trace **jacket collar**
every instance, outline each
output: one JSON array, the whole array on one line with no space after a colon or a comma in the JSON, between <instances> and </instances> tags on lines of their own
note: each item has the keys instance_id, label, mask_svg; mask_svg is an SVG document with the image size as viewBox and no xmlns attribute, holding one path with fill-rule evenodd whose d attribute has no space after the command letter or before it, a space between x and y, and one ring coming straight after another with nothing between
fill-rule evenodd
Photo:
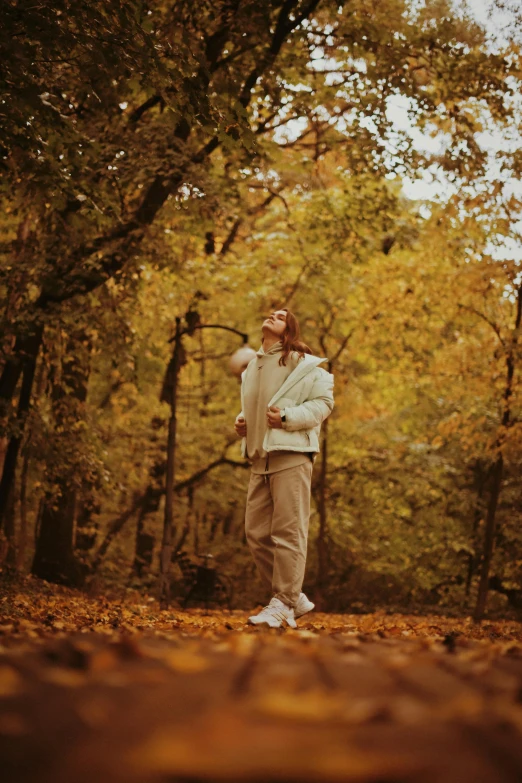
<instances>
[{"instance_id":1,"label":"jacket collar","mask_svg":"<svg viewBox=\"0 0 522 783\"><path fill-rule=\"evenodd\" d=\"M268 405L270 406L279 398L285 395L286 392L320 364L326 361L326 358L316 357L306 353L303 358L282 385L270 401Z\"/></svg>"}]
</instances>

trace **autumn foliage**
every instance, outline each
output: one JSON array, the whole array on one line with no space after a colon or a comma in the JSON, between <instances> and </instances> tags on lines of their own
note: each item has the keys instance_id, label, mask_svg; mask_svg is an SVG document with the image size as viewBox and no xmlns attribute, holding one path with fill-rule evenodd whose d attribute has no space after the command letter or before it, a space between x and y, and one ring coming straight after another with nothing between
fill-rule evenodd
<instances>
[{"instance_id":1,"label":"autumn foliage","mask_svg":"<svg viewBox=\"0 0 522 783\"><path fill-rule=\"evenodd\" d=\"M174 613L209 603L216 612L252 607L265 599L244 540L243 513L248 467L241 460L232 427L239 403L237 380L228 374L228 358L242 342L233 332L193 330L194 323L227 325L247 334L257 348L260 321L273 306L292 306L313 351L327 357L336 379L336 409L323 433L322 456L315 467L307 588L323 611L364 615L378 609L518 617L522 604L520 342L522 295L519 254L521 157L518 150L520 57L516 14L499 38L449 3L398 0L339 2L327 0L180 2L107 2L38 4L8 0L0 43L5 72L1 85L1 198L0 513L2 569L93 592L128 591L156 597L167 478L173 479L173 537L169 565ZM175 471L166 471L176 317L186 331L178 357ZM54 619L20 617L19 621L82 630L60 610ZM138 615L127 609L123 624L135 629Z\"/></svg>"}]
</instances>

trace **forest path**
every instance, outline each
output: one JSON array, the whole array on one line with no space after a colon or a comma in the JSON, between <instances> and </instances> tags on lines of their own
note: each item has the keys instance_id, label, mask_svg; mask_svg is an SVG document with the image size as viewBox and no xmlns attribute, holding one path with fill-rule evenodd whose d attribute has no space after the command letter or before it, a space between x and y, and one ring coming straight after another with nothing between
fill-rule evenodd
<instances>
[{"instance_id":1,"label":"forest path","mask_svg":"<svg viewBox=\"0 0 522 783\"><path fill-rule=\"evenodd\" d=\"M0 616L4 642L0 656L0 755L3 783L195 783L201 781L348 783L467 783L521 782L522 778L522 648L519 624L487 624L466 635L462 622L431 618L377 615L311 615L301 620L299 630L263 630L245 625L246 612L200 611L163 613L160 625L137 628L129 623L101 628L99 615L79 630L69 630L72 614L60 621L57 603L43 634L39 613L28 620L27 609L9 622Z\"/></svg>"}]
</instances>

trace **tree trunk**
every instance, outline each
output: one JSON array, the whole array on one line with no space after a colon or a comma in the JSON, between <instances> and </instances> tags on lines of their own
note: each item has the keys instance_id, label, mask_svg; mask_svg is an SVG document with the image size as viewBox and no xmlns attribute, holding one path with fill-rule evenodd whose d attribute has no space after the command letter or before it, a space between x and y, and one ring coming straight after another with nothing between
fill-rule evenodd
<instances>
[{"instance_id":1,"label":"tree trunk","mask_svg":"<svg viewBox=\"0 0 522 783\"><path fill-rule=\"evenodd\" d=\"M162 497L165 491L165 478L167 466L163 450L161 454L156 458L149 472L149 481L143 497L143 503L138 517L135 542L135 556L131 571L131 576L142 577L145 570L151 566L155 538L145 530L145 521L148 516L158 511ZM151 438L151 443L158 443L158 434L165 423L161 418L155 417L152 421L153 434Z\"/></svg>"},{"instance_id":2,"label":"tree trunk","mask_svg":"<svg viewBox=\"0 0 522 783\"><path fill-rule=\"evenodd\" d=\"M5 456L0 484L0 530L4 527L6 520L6 515L13 494L18 456L23 437L25 423L30 406L37 359L43 336L43 327L39 327L23 342L17 362L8 361L2 374L3 386L0 380L0 402L6 410L14 395L18 378L22 373L22 381L17 411L17 425L16 432L10 437ZM11 366L12 372L7 369Z\"/></svg>"},{"instance_id":3,"label":"tree trunk","mask_svg":"<svg viewBox=\"0 0 522 783\"><path fill-rule=\"evenodd\" d=\"M476 569L477 563L477 550L478 546L477 537L477 533L484 511L483 495L487 478L487 471L484 471L481 461L478 459L473 468L474 479L473 484L473 488L476 493L476 502L473 517L471 535L471 540L473 544L473 553L468 554L465 582L465 595L468 599L471 591L471 586Z\"/></svg>"},{"instance_id":4,"label":"tree trunk","mask_svg":"<svg viewBox=\"0 0 522 783\"><path fill-rule=\"evenodd\" d=\"M26 443L24 452L20 481L20 528L17 552L17 568L20 572L24 569L28 535L27 491L27 482L29 466L29 456Z\"/></svg>"},{"instance_id":5,"label":"tree trunk","mask_svg":"<svg viewBox=\"0 0 522 783\"><path fill-rule=\"evenodd\" d=\"M315 589L315 599L319 610L324 609L325 599L324 593L327 582L330 563L330 555L328 541L327 492L328 446L328 418L323 422L322 442L321 449L322 455L317 493L317 504L319 516L319 529L316 543L318 562L318 571Z\"/></svg>"},{"instance_id":6,"label":"tree trunk","mask_svg":"<svg viewBox=\"0 0 522 783\"><path fill-rule=\"evenodd\" d=\"M36 323L28 333L18 337L15 342L12 353L12 357L7 360L3 368L0 378L0 418L3 418L8 412L9 406L13 399L20 377L26 368L36 364L36 360L40 349L43 335L43 326Z\"/></svg>"},{"instance_id":7,"label":"tree trunk","mask_svg":"<svg viewBox=\"0 0 522 783\"><path fill-rule=\"evenodd\" d=\"M42 510L40 532L38 539L32 568L32 572L35 576L53 583L76 586L81 582L80 568L74 556L73 547L73 537L76 490L64 481L58 483L60 495L54 504L52 497L45 498Z\"/></svg>"},{"instance_id":8,"label":"tree trunk","mask_svg":"<svg viewBox=\"0 0 522 783\"><path fill-rule=\"evenodd\" d=\"M172 359L169 365L162 395L162 399L169 402L171 410L168 427L166 484L164 522L161 552L160 557L160 604L162 608L168 608L170 601L170 569L173 551L174 531L174 516L173 512L174 502L175 467L177 420L177 391L179 372L184 360L182 341L182 334L181 319L177 318Z\"/></svg>"},{"instance_id":9,"label":"tree trunk","mask_svg":"<svg viewBox=\"0 0 522 783\"><path fill-rule=\"evenodd\" d=\"M314 596L319 609L324 607L325 599L324 595L330 567L330 553L328 539L327 492L328 448L329 417L322 424L322 455L317 493L317 502L319 517L319 530L316 544L318 560L318 571ZM327 367L329 373L333 373L335 365L346 348L353 333L353 330L344 337L336 353L329 359ZM328 355L326 340L327 333L333 324L335 316L332 316L329 326L319 339L324 356Z\"/></svg>"},{"instance_id":10,"label":"tree trunk","mask_svg":"<svg viewBox=\"0 0 522 783\"><path fill-rule=\"evenodd\" d=\"M146 532L142 527L138 527L136 536L135 559L133 565L133 572L138 578L142 578L151 570L155 539L154 535Z\"/></svg>"},{"instance_id":11,"label":"tree trunk","mask_svg":"<svg viewBox=\"0 0 522 783\"><path fill-rule=\"evenodd\" d=\"M167 469L164 524L160 560L160 601L163 608L167 608L170 601L170 566L173 552L174 530L174 519L173 508L175 468L176 436L177 428L175 391L173 391L171 407L171 415L168 428L167 461Z\"/></svg>"},{"instance_id":12,"label":"tree trunk","mask_svg":"<svg viewBox=\"0 0 522 783\"><path fill-rule=\"evenodd\" d=\"M13 490L9 496L5 512L4 523L5 545L3 561L5 566L13 571L16 567L17 552L16 541L15 504L15 494Z\"/></svg>"},{"instance_id":13,"label":"tree trunk","mask_svg":"<svg viewBox=\"0 0 522 783\"><path fill-rule=\"evenodd\" d=\"M61 441L66 444L71 432L82 418L90 369L90 348L83 331L79 331L69 339L63 359L61 378L53 383L52 399L55 422L57 465L52 468L49 477L54 490L44 497L40 528L32 569L34 575L55 583L77 586L83 582L84 570L75 557L73 547L78 478L75 474L76 466L61 463L59 453Z\"/></svg>"},{"instance_id":14,"label":"tree trunk","mask_svg":"<svg viewBox=\"0 0 522 783\"><path fill-rule=\"evenodd\" d=\"M153 478L145 492L143 503L141 507L137 522L135 545L135 554L131 574L139 578L144 575L144 571L151 567L154 542L154 536L146 532L145 527L145 521L149 514L153 513L158 511L163 490L162 484L155 484ZM158 470L160 463L156 463L151 472L159 477ZM165 462L161 459L161 466L163 466L163 476L165 472Z\"/></svg>"},{"instance_id":15,"label":"tree trunk","mask_svg":"<svg viewBox=\"0 0 522 783\"><path fill-rule=\"evenodd\" d=\"M506 379L503 397L503 412L501 422L501 428L496 443L497 455L491 470L491 491L487 510L480 578L476 605L473 616L475 621L481 621L485 614L490 578L490 569L494 550L496 523L496 514L502 483L504 463L502 447L506 437L507 430L511 423L511 400L513 389L517 351L518 337L522 321L522 282L517 289L517 300L515 321L510 343L506 355Z\"/></svg>"},{"instance_id":16,"label":"tree trunk","mask_svg":"<svg viewBox=\"0 0 522 783\"><path fill-rule=\"evenodd\" d=\"M96 487L89 483L84 490L78 504L76 519L76 532L74 544L75 550L85 559L95 546L98 529L97 523L93 520L93 516L100 513L101 508L96 496Z\"/></svg>"},{"instance_id":17,"label":"tree trunk","mask_svg":"<svg viewBox=\"0 0 522 783\"><path fill-rule=\"evenodd\" d=\"M503 456L500 452L491 470L492 480L491 491L487 511L485 527L483 551L477 600L473 616L475 621L480 621L483 617L485 612L490 580L490 570L494 548L496 525L496 512L501 488L503 472Z\"/></svg>"}]
</instances>

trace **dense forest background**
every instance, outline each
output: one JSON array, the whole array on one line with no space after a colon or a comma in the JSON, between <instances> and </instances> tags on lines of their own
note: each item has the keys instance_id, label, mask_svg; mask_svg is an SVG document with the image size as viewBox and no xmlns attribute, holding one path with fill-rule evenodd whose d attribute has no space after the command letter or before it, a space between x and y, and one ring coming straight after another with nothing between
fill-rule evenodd
<instances>
[{"instance_id":1,"label":"dense forest background","mask_svg":"<svg viewBox=\"0 0 522 783\"><path fill-rule=\"evenodd\" d=\"M520 23L515 6L492 10L504 25L500 36L480 26L469 9L443 0L302 0L56 1L50 5L8 0L0 33L3 68L0 91L1 239L1 557L3 568L86 589L156 589L165 516L167 448L174 373L177 380L172 562L173 594L182 600L199 563L220 575L214 598L247 607L264 597L244 540L243 516L248 467L242 462L232 425L239 408L239 386L227 363L242 339L225 330L193 329L195 324L221 324L248 334L251 347L259 347L261 319L274 307L288 306L299 316L305 338L316 353L326 356L336 377L336 409L324 430L322 457L316 462L307 588L323 609L356 611L376 607L440 607L481 617L487 607L504 612L522 608L522 501L520 191ZM176 317L185 331L173 369Z\"/></svg>"}]
</instances>

